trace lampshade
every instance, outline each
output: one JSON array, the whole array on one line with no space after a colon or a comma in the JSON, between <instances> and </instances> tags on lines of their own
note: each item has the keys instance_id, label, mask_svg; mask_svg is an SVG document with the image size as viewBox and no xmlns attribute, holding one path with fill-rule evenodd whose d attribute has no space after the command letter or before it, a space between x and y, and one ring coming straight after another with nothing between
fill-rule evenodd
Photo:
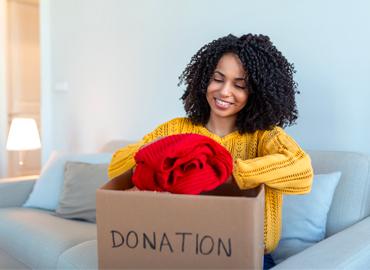
<instances>
[{"instance_id":1,"label":"lampshade","mask_svg":"<svg viewBox=\"0 0 370 270\"><path fill-rule=\"evenodd\" d=\"M16 151L30 150L39 149L41 145L39 134L35 120L31 118L14 118L11 123L6 148L7 150Z\"/></svg>"}]
</instances>

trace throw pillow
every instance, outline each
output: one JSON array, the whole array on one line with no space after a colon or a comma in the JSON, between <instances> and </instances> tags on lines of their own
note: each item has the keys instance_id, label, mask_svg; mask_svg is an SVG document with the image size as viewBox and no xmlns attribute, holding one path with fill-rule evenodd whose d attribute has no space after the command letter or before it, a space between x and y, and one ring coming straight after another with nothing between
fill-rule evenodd
<instances>
[{"instance_id":1,"label":"throw pillow","mask_svg":"<svg viewBox=\"0 0 370 270\"><path fill-rule=\"evenodd\" d=\"M307 194L299 195L288 195L283 197L282 220L282 232L281 239L277 248L271 254L274 260L277 264L291 256L307 248L324 239L326 231L326 225L327 217L335 190L341 175L341 171L328 174L319 174L314 176L311 192Z\"/></svg>"},{"instance_id":2,"label":"throw pillow","mask_svg":"<svg viewBox=\"0 0 370 270\"><path fill-rule=\"evenodd\" d=\"M109 163L113 154L111 153L78 154L62 154L54 152L46 163L42 170L39 178L36 182L30 195L23 206L26 207L40 208L54 211L57 208L64 180L64 169L66 161L78 161L96 164L105 163Z\"/></svg>"},{"instance_id":3,"label":"throw pillow","mask_svg":"<svg viewBox=\"0 0 370 270\"><path fill-rule=\"evenodd\" d=\"M67 161L65 166L64 177L64 184L58 207L55 212L56 215L65 218L85 220L92 222L96 222L96 190L101 186L108 181L107 171L108 169L108 164L93 164L78 162L71 162Z\"/></svg>"}]
</instances>

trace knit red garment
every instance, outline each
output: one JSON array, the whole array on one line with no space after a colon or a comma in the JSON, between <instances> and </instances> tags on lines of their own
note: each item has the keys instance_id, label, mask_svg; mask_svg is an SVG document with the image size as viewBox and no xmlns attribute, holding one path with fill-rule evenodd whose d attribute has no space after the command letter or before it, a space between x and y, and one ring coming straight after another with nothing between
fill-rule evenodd
<instances>
[{"instance_id":1,"label":"knit red garment","mask_svg":"<svg viewBox=\"0 0 370 270\"><path fill-rule=\"evenodd\" d=\"M233 168L232 156L223 146L208 137L196 134L179 134L165 137L143 148L137 152L135 156L136 166L132 179L135 186L141 190L164 191L181 194L198 194L202 192L211 190L215 188L226 181L232 172Z\"/></svg>"}]
</instances>

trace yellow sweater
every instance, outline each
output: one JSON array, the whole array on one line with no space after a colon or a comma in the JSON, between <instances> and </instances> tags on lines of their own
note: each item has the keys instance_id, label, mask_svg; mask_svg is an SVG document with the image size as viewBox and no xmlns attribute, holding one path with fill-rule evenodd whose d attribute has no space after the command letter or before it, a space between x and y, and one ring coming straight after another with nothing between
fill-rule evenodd
<instances>
[{"instance_id":1,"label":"yellow sweater","mask_svg":"<svg viewBox=\"0 0 370 270\"><path fill-rule=\"evenodd\" d=\"M223 137L213 134L204 127L200 125L193 125L188 118L176 118L161 125L152 132L146 135L142 140L137 143L129 145L119 150L114 154L108 170L110 180L135 166L134 156L140 147L160 137L176 134L193 133L204 135L213 139L229 150L234 160L234 166L233 175L240 189L248 189L253 188L261 184L265 184L265 212L264 235L265 253L269 253L275 249L280 239L281 229L282 194L302 194L310 192L312 183L313 173L310 158L298 145L293 139L286 134L282 128L276 126L274 129L265 131L257 131L251 134L241 134L237 131L231 133Z\"/></svg>"}]
</instances>

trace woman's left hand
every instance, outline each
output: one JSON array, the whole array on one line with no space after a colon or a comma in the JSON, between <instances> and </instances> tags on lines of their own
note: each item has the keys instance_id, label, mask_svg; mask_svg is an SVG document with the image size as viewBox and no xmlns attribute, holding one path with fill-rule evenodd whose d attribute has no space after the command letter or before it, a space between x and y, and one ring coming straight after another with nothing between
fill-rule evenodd
<instances>
[{"instance_id":1,"label":"woman's left hand","mask_svg":"<svg viewBox=\"0 0 370 270\"><path fill-rule=\"evenodd\" d=\"M232 174L231 174L228 179L227 179L225 183L232 184L230 183L235 183L235 180Z\"/></svg>"},{"instance_id":2,"label":"woman's left hand","mask_svg":"<svg viewBox=\"0 0 370 270\"><path fill-rule=\"evenodd\" d=\"M135 186L134 186L131 188L124 191L141 191Z\"/></svg>"}]
</instances>

